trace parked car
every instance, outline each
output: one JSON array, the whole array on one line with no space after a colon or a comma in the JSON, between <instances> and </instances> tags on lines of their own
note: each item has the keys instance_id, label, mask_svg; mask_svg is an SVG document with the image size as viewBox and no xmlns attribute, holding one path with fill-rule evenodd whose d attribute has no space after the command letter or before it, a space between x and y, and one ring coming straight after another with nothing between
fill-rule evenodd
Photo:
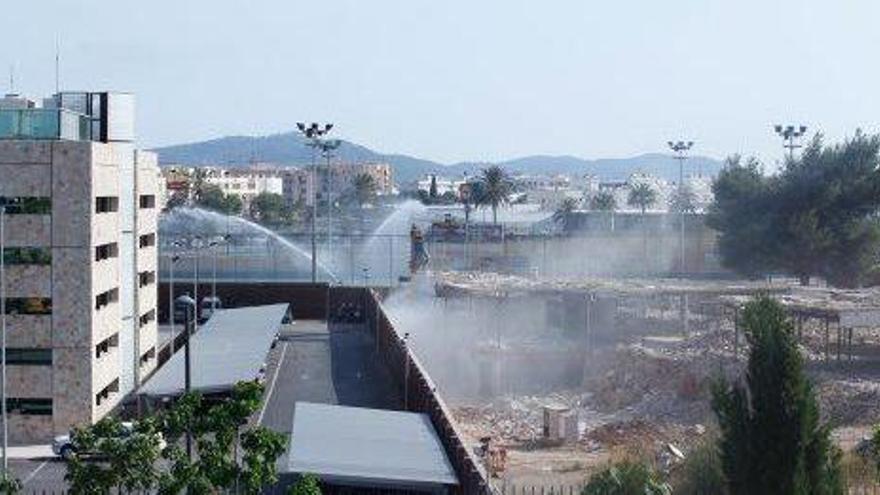
<instances>
[{"instance_id":1,"label":"parked car","mask_svg":"<svg viewBox=\"0 0 880 495\"><path fill-rule=\"evenodd\" d=\"M219 297L209 297L202 298L200 312L200 321L206 321L212 317L215 310L223 309L222 302Z\"/></svg>"},{"instance_id":2,"label":"parked car","mask_svg":"<svg viewBox=\"0 0 880 495\"><path fill-rule=\"evenodd\" d=\"M72 439L72 435L68 434L55 437L52 442L52 452L66 461L76 456L91 456L98 454L95 452L89 452L83 451L76 446ZM120 434L120 438L126 441L136 435L133 423L129 422L123 422ZM157 433L160 449L164 449L167 445L165 440L161 433Z\"/></svg>"}]
</instances>

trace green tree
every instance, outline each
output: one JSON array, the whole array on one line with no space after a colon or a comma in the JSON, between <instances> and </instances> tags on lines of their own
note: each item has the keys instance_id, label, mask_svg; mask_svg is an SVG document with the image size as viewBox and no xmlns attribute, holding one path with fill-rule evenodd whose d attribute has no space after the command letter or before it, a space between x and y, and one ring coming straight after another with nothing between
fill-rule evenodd
<instances>
[{"instance_id":1,"label":"green tree","mask_svg":"<svg viewBox=\"0 0 880 495\"><path fill-rule=\"evenodd\" d=\"M354 177L352 184L355 201L358 204L359 208L363 208L365 204L369 203L374 200L377 192L377 185L372 175L365 173L361 173ZM435 188L435 194L436 192L436 184L432 182L432 184Z\"/></svg>"},{"instance_id":2,"label":"green tree","mask_svg":"<svg viewBox=\"0 0 880 495\"><path fill-rule=\"evenodd\" d=\"M284 198L279 194L267 192L262 192L251 200L249 207L249 216L260 223L273 224L281 223L284 217L285 205Z\"/></svg>"},{"instance_id":3,"label":"green tree","mask_svg":"<svg viewBox=\"0 0 880 495\"><path fill-rule=\"evenodd\" d=\"M772 179L764 176L760 162L754 158L743 160L741 156L735 155L727 158L725 165L712 185L714 200L708 209L706 221L707 225L719 232L718 247L723 266L747 277L757 277L774 267L778 245L771 240L775 234L775 214L773 210L775 203L772 192L776 186Z\"/></svg>"},{"instance_id":4,"label":"green tree","mask_svg":"<svg viewBox=\"0 0 880 495\"><path fill-rule=\"evenodd\" d=\"M492 208L493 224L497 224L497 211L499 207L509 203L510 197L514 190L514 183L502 167L496 166L492 166L483 170L479 179L480 186L479 205Z\"/></svg>"},{"instance_id":5,"label":"green tree","mask_svg":"<svg viewBox=\"0 0 880 495\"><path fill-rule=\"evenodd\" d=\"M291 486L288 495L321 495L319 480L315 475L309 474L303 474L295 484Z\"/></svg>"},{"instance_id":6,"label":"green tree","mask_svg":"<svg viewBox=\"0 0 880 495\"><path fill-rule=\"evenodd\" d=\"M236 487L239 492L255 494L277 481L275 462L284 451L285 436L260 426L246 426L249 418L260 408L263 386L253 382L243 382L236 385L230 399L217 403L206 404L198 394L188 394L178 399L172 407L156 415L146 417L134 423L134 435L123 435L121 422L114 418L106 418L92 426L76 429L72 439L78 450L96 453L94 458L73 457L67 464L67 478L72 493L103 495L116 491L155 491L163 495L179 494L186 489L197 494L206 494ZM188 430L192 432L196 455L190 460L181 445L182 438ZM160 432L167 441L167 446L160 452ZM242 454L240 464L234 454L240 444Z\"/></svg>"},{"instance_id":7,"label":"green tree","mask_svg":"<svg viewBox=\"0 0 880 495\"><path fill-rule=\"evenodd\" d=\"M610 223L610 230L614 232L614 213L617 208L617 204L615 196L610 191L601 191L592 197L590 201L590 209L597 211L609 213Z\"/></svg>"},{"instance_id":8,"label":"green tree","mask_svg":"<svg viewBox=\"0 0 880 495\"><path fill-rule=\"evenodd\" d=\"M552 218L553 222L559 224L563 232L568 232L571 228L574 215L577 209L578 203L576 199L568 197L565 197L554 212Z\"/></svg>"},{"instance_id":9,"label":"green tree","mask_svg":"<svg viewBox=\"0 0 880 495\"><path fill-rule=\"evenodd\" d=\"M665 483L660 475L644 463L630 460L625 460L609 466L591 476L587 484L580 493L584 495L668 495L672 493L669 485Z\"/></svg>"},{"instance_id":10,"label":"green tree","mask_svg":"<svg viewBox=\"0 0 880 495\"><path fill-rule=\"evenodd\" d=\"M431 175L429 190L428 196L434 201L438 196L437 175Z\"/></svg>"},{"instance_id":11,"label":"green tree","mask_svg":"<svg viewBox=\"0 0 880 495\"><path fill-rule=\"evenodd\" d=\"M832 285L846 287L860 286L877 266L878 244L880 240L880 226L876 213L880 207L880 138L857 132L854 137L834 146L824 146L821 134L814 137L800 158L787 161L781 173L768 177L762 175L754 159L743 165L738 157L733 157L713 185L715 200L709 211L708 224L720 232L719 249L723 264L741 273L754 276L768 270L779 270L799 277L802 283L808 284L811 276L823 276Z\"/></svg>"},{"instance_id":12,"label":"green tree","mask_svg":"<svg viewBox=\"0 0 880 495\"><path fill-rule=\"evenodd\" d=\"M657 192L648 184L644 183L640 183L635 185L630 189L627 201L628 205L639 208L640 212L644 216L646 212L646 209L654 205L657 199Z\"/></svg>"},{"instance_id":13,"label":"green tree","mask_svg":"<svg viewBox=\"0 0 880 495\"><path fill-rule=\"evenodd\" d=\"M831 443L829 427L820 424L816 398L803 370L803 365L793 333L793 326L781 305L767 296L761 296L747 304L742 313L742 324L751 347L744 382L731 384L719 380L713 388L712 406L717 417L721 432L720 446L722 466L731 495L792 494L801 495L836 495L844 493L839 466L840 451Z\"/></svg>"},{"instance_id":14,"label":"green tree","mask_svg":"<svg viewBox=\"0 0 880 495\"><path fill-rule=\"evenodd\" d=\"M233 215L240 214L243 206L240 198L236 195L231 195L225 194L217 185L207 184L201 188L201 192L196 202L199 206L226 214Z\"/></svg>"},{"instance_id":15,"label":"green tree","mask_svg":"<svg viewBox=\"0 0 880 495\"><path fill-rule=\"evenodd\" d=\"M675 476L673 491L674 495L727 495L727 489L718 448L717 442L714 438L702 441L688 453L682 466L674 472Z\"/></svg>"}]
</instances>

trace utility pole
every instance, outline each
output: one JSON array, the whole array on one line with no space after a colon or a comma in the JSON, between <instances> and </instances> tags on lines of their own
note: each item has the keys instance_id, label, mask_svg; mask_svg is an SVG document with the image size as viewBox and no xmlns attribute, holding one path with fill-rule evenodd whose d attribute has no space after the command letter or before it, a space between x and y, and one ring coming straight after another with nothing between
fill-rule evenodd
<instances>
[{"instance_id":1,"label":"utility pole","mask_svg":"<svg viewBox=\"0 0 880 495\"><path fill-rule=\"evenodd\" d=\"M296 124L299 131L307 140L305 144L314 149L312 164L312 202L311 231L312 283L317 283L317 248L316 231L317 213L318 209L317 204L317 190L318 186L317 175L317 161L316 154L319 149L324 149L322 144L335 142L331 149L335 149L341 143L337 140L326 141L321 138L333 128L333 123L327 123L322 126L315 122L307 126L303 121ZM329 175L329 156L328 158L328 177ZM329 238L329 223L328 225L328 240Z\"/></svg>"},{"instance_id":2,"label":"utility pole","mask_svg":"<svg viewBox=\"0 0 880 495\"><path fill-rule=\"evenodd\" d=\"M805 134L807 130L807 126L803 125L796 126L792 125L783 126L781 125L775 125L774 128L775 132L783 139L783 148L788 149L788 157L789 161L793 161L794 157L794 150L803 147L797 140Z\"/></svg>"},{"instance_id":3,"label":"utility pole","mask_svg":"<svg viewBox=\"0 0 880 495\"><path fill-rule=\"evenodd\" d=\"M5 244L5 225L6 205L0 205L0 317L2 317L2 346L0 367L2 395L0 399L2 402L2 412L3 434L2 457L3 477L9 479L8 462L8 416L7 411L6 368L6 355L7 347L6 342L7 332L6 309Z\"/></svg>"},{"instance_id":4,"label":"utility pole","mask_svg":"<svg viewBox=\"0 0 880 495\"><path fill-rule=\"evenodd\" d=\"M682 274L685 270L685 214L684 196L683 169L684 163L688 158L687 153L693 145L693 141L676 141L678 142L668 141L669 148L675 153L674 159L678 160L679 164L678 196L680 215L680 240L679 244L680 250L680 262L679 269Z\"/></svg>"}]
</instances>

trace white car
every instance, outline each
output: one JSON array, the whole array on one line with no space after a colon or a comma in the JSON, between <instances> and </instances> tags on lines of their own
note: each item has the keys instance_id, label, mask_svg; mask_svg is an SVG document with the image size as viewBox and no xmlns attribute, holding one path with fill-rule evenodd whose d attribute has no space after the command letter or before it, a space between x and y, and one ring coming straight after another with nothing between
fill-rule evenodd
<instances>
[{"instance_id":1,"label":"white car","mask_svg":"<svg viewBox=\"0 0 880 495\"><path fill-rule=\"evenodd\" d=\"M52 452L66 461L78 455L93 455L96 453L88 452L80 452L73 443L70 434L55 437L52 442ZM121 422L122 428L121 438L126 439L131 437L134 433L134 425L130 422ZM158 433L160 450L163 450L167 445L161 433Z\"/></svg>"}]
</instances>

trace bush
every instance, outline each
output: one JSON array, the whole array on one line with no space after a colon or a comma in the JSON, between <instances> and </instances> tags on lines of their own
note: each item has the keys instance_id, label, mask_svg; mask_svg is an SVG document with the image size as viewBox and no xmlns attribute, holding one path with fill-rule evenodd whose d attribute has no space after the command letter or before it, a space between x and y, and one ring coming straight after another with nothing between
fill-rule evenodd
<instances>
[{"instance_id":1,"label":"bush","mask_svg":"<svg viewBox=\"0 0 880 495\"><path fill-rule=\"evenodd\" d=\"M630 460L625 460L613 464L592 475L580 495L670 495L672 492L670 487L657 472L644 463Z\"/></svg>"},{"instance_id":2,"label":"bush","mask_svg":"<svg viewBox=\"0 0 880 495\"><path fill-rule=\"evenodd\" d=\"M727 491L720 457L715 439L713 438L705 441L694 448L687 456L683 464L676 473L673 494L678 495L725 495Z\"/></svg>"}]
</instances>

